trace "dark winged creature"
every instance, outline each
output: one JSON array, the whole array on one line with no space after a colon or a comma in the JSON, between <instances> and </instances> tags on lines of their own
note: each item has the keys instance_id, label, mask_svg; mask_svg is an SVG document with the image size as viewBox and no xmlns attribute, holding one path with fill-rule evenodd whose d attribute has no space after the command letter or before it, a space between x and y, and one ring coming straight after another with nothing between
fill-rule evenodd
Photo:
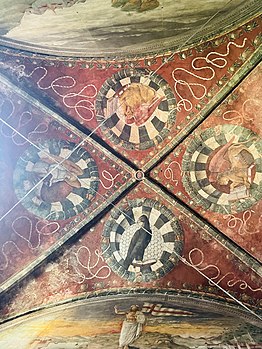
<instances>
[{"instance_id":1,"label":"dark winged creature","mask_svg":"<svg viewBox=\"0 0 262 349\"><path fill-rule=\"evenodd\" d=\"M132 238L129 246L127 255L125 260L124 263L125 268L128 269L131 264L135 261L141 263L143 260L145 251L150 242L152 238L152 230L151 232L149 221L146 215L142 215L138 220L138 223L140 223L140 227L134 234Z\"/></svg>"}]
</instances>

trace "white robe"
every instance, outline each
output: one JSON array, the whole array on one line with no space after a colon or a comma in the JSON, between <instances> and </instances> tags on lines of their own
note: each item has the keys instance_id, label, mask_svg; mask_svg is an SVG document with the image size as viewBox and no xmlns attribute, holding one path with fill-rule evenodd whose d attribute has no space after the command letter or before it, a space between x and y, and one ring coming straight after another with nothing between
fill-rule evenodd
<instances>
[{"instance_id":1,"label":"white robe","mask_svg":"<svg viewBox=\"0 0 262 349\"><path fill-rule=\"evenodd\" d=\"M145 322L145 317L143 313L139 312L137 315L137 321L130 321L124 320L123 322L119 340L119 344L120 348L133 343L141 334L143 325Z\"/></svg>"},{"instance_id":2,"label":"white robe","mask_svg":"<svg viewBox=\"0 0 262 349\"><path fill-rule=\"evenodd\" d=\"M136 322L130 322L126 320L124 320L121 331L119 341L119 346L122 347L123 347L132 343L138 338L142 331L142 324L140 324Z\"/></svg>"}]
</instances>

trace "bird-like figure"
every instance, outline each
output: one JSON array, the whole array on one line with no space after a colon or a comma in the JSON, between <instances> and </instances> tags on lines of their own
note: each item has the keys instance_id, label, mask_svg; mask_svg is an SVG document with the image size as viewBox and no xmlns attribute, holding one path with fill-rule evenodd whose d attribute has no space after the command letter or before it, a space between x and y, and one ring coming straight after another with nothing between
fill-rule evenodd
<instances>
[{"instance_id":1,"label":"bird-like figure","mask_svg":"<svg viewBox=\"0 0 262 349\"><path fill-rule=\"evenodd\" d=\"M146 215L142 215L138 220L138 223L140 223L140 227L134 234L131 240L126 258L124 262L124 266L127 270L129 267L134 261L142 263L144 256L145 251L150 242L152 238L152 230L151 232L149 221Z\"/></svg>"}]
</instances>

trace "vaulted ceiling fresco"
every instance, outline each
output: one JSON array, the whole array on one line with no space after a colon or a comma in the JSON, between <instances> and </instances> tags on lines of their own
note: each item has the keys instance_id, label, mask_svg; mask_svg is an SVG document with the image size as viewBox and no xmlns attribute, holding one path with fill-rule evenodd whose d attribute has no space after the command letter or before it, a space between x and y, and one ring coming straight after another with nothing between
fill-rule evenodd
<instances>
[{"instance_id":1,"label":"vaulted ceiling fresco","mask_svg":"<svg viewBox=\"0 0 262 349\"><path fill-rule=\"evenodd\" d=\"M256 15L258 5L257 1L229 0L200 0L196 2L189 0L178 1L166 0L34 0L19 0L14 1L4 0L1 4L0 34L2 35L1 42L5 44L44 52L71 55L101 55L118 53L124 55L128 52L136 55L146 51L162 52L164 48L178 47L190 45L215 35L223 31L231 29L242 21Z\"/></svg>"},{"instance_id":2,"label":"vaulted ceiling fresco","mask_svg":"<svg viewBox=\"0 0 262 349\"><path fill-rule=\"evenodd\" d=\"M261 209L262 201L261 60L261 6L257 1L205 2L196 4L166 1L61 1L38 1L7 2L2 9L0 60L0 166L1 185L0 196L0 344L4 349L77 348L99 349L104 347L125 349L198 348L262 348L262 327L261 296L262 292ZM95 46L87 46L92 34ZM224 19L224 27L217 26ZM136 40L132 39L136 27Z\"/></svg>"}]
</instances>

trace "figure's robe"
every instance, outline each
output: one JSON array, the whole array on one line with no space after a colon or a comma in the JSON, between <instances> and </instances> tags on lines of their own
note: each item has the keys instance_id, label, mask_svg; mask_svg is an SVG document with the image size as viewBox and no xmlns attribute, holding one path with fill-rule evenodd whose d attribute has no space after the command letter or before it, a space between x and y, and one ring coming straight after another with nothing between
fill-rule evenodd
<instances>
[{"instance_id":1,"label":"figure's robe","mask_svg":"<svg viewBox=\"0 0 262 349\"><path fill-rule=\"evenodd\" d=\"M143 261L145 251L150 242L152 238L152 232L150 229L149 224L145 224L145 226L138 229L134 234L131 240L126 258L124 262L124 266L128 269L134 260L139 261Z\"/></svg>"}]
</instances>

